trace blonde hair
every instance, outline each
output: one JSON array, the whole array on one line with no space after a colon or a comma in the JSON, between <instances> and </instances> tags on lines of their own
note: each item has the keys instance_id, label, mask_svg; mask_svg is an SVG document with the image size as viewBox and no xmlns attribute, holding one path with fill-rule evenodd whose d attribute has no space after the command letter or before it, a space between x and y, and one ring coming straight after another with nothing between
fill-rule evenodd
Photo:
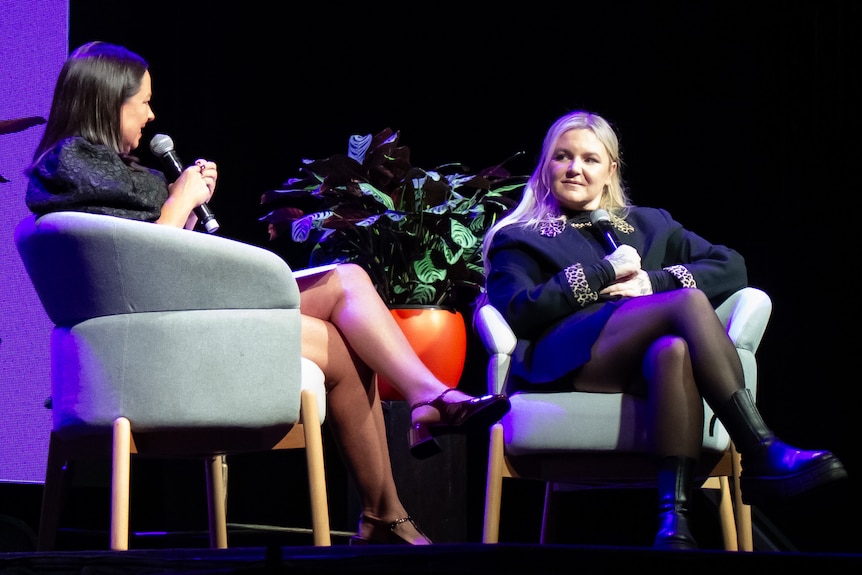
<instances>
[{"instance_id":1,"label":"blonde hair","mask_svg":"<svg viewBox=\"0 0 862 575\"><path fill-rule=\"evenodd\" d=\"M577 110L569 113L557 119L548 130L544 139L539 162L526 185L520 202L511 212L488 230L485 237L483 247L483 259L486 278L490 270L487 253L496 232L507 225L520 225L526 227L538 227L541 222L554 218L563 217L557 200L551 191L550 178L550 166L559 139L565 132L578 129L590 130L604 146L612 162L616 162L617 168L611 175L610 181L602 195L599 207L619 217L625 217L631 204L621 173L622 163L618 136L610 123L601 116L587 111Z\"/></svg>"}]
</instances>

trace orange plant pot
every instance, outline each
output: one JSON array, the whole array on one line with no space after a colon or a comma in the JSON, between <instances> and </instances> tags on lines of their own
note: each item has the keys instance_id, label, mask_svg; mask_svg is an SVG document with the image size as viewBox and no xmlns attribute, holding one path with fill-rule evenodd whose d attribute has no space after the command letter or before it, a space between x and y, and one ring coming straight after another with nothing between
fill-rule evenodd
<instances>
[{"instance_id":1,"label":"orange plant pot","mask_svg":"<svg viewBox=\"0 0 862 575\"><path fill-rule=\"evenodd\" d=\"M452 388L457 387L464 368L466 358L467 336L463 315L459 312L437 307L421 306L391 308L392 314L419 357L432 373L445 384ZM377 379L381 400L404 400L403 396L389 384L382 375L378 374Z\"/></svg>"}]
</instances>

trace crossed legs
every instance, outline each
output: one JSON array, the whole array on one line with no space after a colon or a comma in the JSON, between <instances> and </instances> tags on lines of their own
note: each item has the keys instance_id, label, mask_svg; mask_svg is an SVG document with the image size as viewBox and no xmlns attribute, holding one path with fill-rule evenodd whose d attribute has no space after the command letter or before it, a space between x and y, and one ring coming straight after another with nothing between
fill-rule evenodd
<instances>
[{"instance_id":1,"label":"crossed legs","mask_svg":"<svg viewBox=\"0 0 862 575\"><path fill-rule=\"evenodd\" d=\"M302 354L321 366L326 378L328 421L341 454L356 483L363 507L358 536L368 539L375 523L388 525L409 515L400 501L392 473L382 409L374 376L376 372L384 374L411 405L435 398L449 388L435 377L419 359L377 293L364 270L354 265L344 264L325 272L300 278L302 325ZM415 544L429 543L410 521L398 523L397 536ZM440 418L437 410L429 405L414 410L414 418ZM470 397L456 390L446 395L457 399Z\"/></svg>"},{"instance_id":2,"label":"crossed legs","mask_svg":"<svg viewBox=\"0 0 862 575\"><path fill-rule=\"evenodd\" d=\"M738 354L704 293L699 290L682 289L630 299L611 316L593 347L591 360L581 369L575 381L575 388L582 391L611 392L624 391L647 395L652 414L654 447L657 456L679 455L696 458L700 451L703 425L702 397L714 406L726 402L735 392L744 388L744 376Z\"/></svg>"},{"instance_id":3,"label":"crossed legs","mask_svg":"<svg viewBox=\"0 0 862 575\"><path fill-rule=\"evenodd\" d=\"M323 273L302 277L298 281L301 294L301 311L303 315L318 319L334 326L351 353L352 361L362 364L372 372L380 373L390 382L411 406L433 400L450 388L440 382L418 357L377 292L365 270L355 264L342 264ZM437 421L440 417L438 410L427 404L412 411L413 421ZM310 354L324 355L326 348L314 349L318 342L308 341L303 337L303 354L310 359L317 359ZM455 389L445 395L447 403L467 400L471 397ZM324 366L328 361L320 357L322 370L330 377Z\"/></svg>"},{"instance_id":4,"label":"crossed legs","mask_svg":"<svg viewBox=\"0 0 862 575\"><path fill-rule=\"evenodd\" d=\"M327 421L340 454L355 482L361 501L362 517L389 524L409 515L400 501L392 472L382 408L373 372L357 359L333 324L304 315L302 319L303 354L320 366L326 375L327 397ZM404 522L398 529L398 535L415 544L429 543L410 522ZM372 528L371 522L360 522L359 536L368 539Z\"/></svg>"},{"instance_id":5,"label":"crossed legs","mask_svg":"<svg viewBox=\"0 0 862 575\"><path fill-rule=\"evenodd\" d=\"M749 392L744 386L744 376L739 356L705 295L700 290L683 289L634 298L623 303L609 319L593 347L591 358L576 377L575 388L584 391L646 393L651 410L653 449L659 461L659 528L654 545L672 549L689 549L697 547L687 525L688 499L693 478L692 468L700 449L703 425L702 398L708 402L727 430L742 458L741 488L743 503L756 503L773 498L798 494L848 476L844 466L831 452L800 450L779 440L763 421Z\"/></svg>"},{"instance_id":6,"label":"crossed legs","mask_svg":"<svg viewBox=\"0 0 862 575\"><path fill-rule=\"evenodd\" d=\"M576 389L595 391L626 391L630 393L647 393L653 452L657 460L658 527L654 540L655 547L667 549L697 549L697 544L689 528L688 517L695 463L700 455L704 420L703 401L724 402L744 387L744 378L738 354L705 295L698 290L685 289L633 298L621 305L608 321L593 347L591 359L580 372L575 383Z\"/></svg>"}]
</instances>

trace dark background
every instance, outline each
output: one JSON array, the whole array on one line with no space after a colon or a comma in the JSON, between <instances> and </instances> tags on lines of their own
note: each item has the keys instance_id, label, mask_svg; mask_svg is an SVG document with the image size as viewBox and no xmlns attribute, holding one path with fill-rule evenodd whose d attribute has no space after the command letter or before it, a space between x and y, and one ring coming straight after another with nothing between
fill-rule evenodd
<instances>
[{"instance_id":1,"label":"dark background","mask_svg":"<svg viewBox=\"0 0 862 575\"><path fill-rule=\"evenodd\" d=\"M801 447L831 449L843 459L854 479L823 494L758 510L800 550L854 552L861 550L853 523L862 509L859 496L860 456L851 420L857 413L858 273L858 114L862 4L853 1L787 2L615 2L521 3L485 8L443 3L334 4L206 3L151 0L144 4L70 0L70 48L97 38L126 45L150 61L155 116L138 153L155 167L146 145L155 133L168 133L187 164L202 156L220 164L219 188L210 205L223 226L219 234L267 247L266 226L259 222L261 193L296 175L302 158L318 158L346 151L348 136L394 128L411 149L414 164L428 168L457 160L479 169L524 150L524 159L509 166L517 174L531 171L545 131L556 117L577 107L596 111L614 123L621 133L625 176L635 203L665 207L682 223L714 242L730 245L746 256L751 284L766 290L773 298L774 313L759 353L760 378L758 400L765 418L782 438ZM472 347L463 386L479 393L484 388L481 349ZM299 254L291 262L296 268L306 265Z\"/></svg>"}]
</instances>

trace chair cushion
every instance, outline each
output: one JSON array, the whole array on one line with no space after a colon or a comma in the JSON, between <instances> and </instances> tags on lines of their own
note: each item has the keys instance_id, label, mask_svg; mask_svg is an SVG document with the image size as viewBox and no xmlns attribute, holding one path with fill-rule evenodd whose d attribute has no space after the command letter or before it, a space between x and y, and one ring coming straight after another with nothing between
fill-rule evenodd
<instances>
[{"instance_id":1,"label":"chair cushion","mask_svg":"<svg viewBox=\"0 0 862 575\"><path fill-rule=\"evenodd\" d=\"M67 434L108 427L120 415L129 418L134 432L145 432L155 428L248 428L292 425L299 420L299 390L302 385L299 328L299 310L245 310L239 309L125 314L95 318L70 327L55 327L52 334L52 385L54 430ZM313 371L309 370L310 384L314 385Z\"/></svg>"},{"instance_id":2,"label":"chair cushion","mask_svg":"<svg viewBox=\"0 0 862 575\"><path fill-rule=\"evenodd\" d=\"M502 420L506 453L512 455L522 455L576 451L605 451L609 450L648 453L645 399L628 395L573 392L541 393L515 393L511 398L512 409ZM764 334L772 307L770 297L758 288L746 287L733 294L717 308L716 312L733 340L742 364L746 386L757 396L757 367L755 353ZM477 332L489 354L488 375L488 392L495 393L502 391L508 372L515 341L514 335L502 315L491 304L479 307L475 319ZM704 402L704 417L703 445L706 450L726 451L730 444L730 439L724 427L714 416L712 409Z\"/></svg>"},{"instance_id":3,"label":"chair cushion","mask_svg":"<svg viewBox=\"0 0 862 575\"><path fill-rule=\"evenodd\" d=\"M648 413L645 399L622 393L561 392L557 393L517 393L510 397L512 409L502 420L506 453L513 455L578 451L602 451L611 450L644 453L651 452L647 434ZM729 448L730 440L726 431L719 421L713 418L713 411L705 405L704 449L722 451Z\"/></svg>"},{"instance_id":4,"label":"chair cushion","mask_svg":"<svg viewBox=\"0 0 862 575\"><path fill-rule=\"evenodd\" d=\"M317 399L318 413L321 426L324 422L326 413L326 398L325 377L323 372L319 366L308 358L301 357L302 381L302 390L310 390L314 392Z\"/></svg>"}]
</instances>

